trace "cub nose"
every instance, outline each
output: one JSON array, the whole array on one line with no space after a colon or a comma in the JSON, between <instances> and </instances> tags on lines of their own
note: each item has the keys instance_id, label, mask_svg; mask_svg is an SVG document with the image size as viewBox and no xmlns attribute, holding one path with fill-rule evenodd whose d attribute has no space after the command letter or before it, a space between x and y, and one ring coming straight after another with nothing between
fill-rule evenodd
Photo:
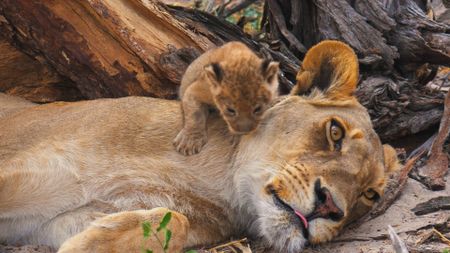
<instances>
[{"instance_id":1,"label":"cub nose","mask_svg":"<svg viewBox=\"0 0 450 253\"><path fill-rule=\"evenodd\" d=\"M243 133L247 133L253 131L256 127L257 126L256 122L250 119L240 119L235 125L234 130L237 132Z\"/></svg>"},{"instance_id":2,"label":"cub nose","mask_svg":"<svg viewBox=\"0 0 450 253\"><path fill-rule=\"evenodd\" d=\"M326 187L322 187L321 184L320 179L316 179L314 190L316 195L315 209L307 218L308 220L312 220L317 218L321 218L330 219L334 221L338 221L342 219L344 215L343 211L336 205L330 192Z\"/></svg>"}]
</instances>

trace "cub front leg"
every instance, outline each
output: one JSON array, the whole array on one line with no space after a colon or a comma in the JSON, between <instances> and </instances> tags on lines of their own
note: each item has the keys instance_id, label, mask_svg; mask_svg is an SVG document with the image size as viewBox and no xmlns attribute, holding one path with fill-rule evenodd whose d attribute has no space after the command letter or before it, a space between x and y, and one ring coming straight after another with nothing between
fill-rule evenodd
<instances>
[{"instance_id":1,"label":"cub front leg","mask_svg":"<svg viewBox=\"0 0 450 253\"><path fill-rule=\"evenodd\" d=\"M93 222L87 229L67 240L60 248L58 253L99 253L122 252L142 252L142 250L151 250L155 253L164 253L163 246L165 238L164 230L156 231L163 217L169 212L171 212L171 218L166 228L172 232L172 235L166 252L182 252L186 242L189 225L187 218L183 215L165 208L155 208L151 210L141 210L121 212L108 215L100 219ZM144 237L143 223L151 227L149 235Z\"/></svg>"},{"instance_id":2,"label":"cub front leg","mask_svg":"<svg viewBox=\"0 0 450 253\"><path fill-rule=\"evenodd\" d=\"M176 137L173 142L175 147L178 152L184 155L193 155L199 153L201 149L205 144L207 140L206 123L208 115L208 108L207 104L201 103L189 88L185 93L182 99L183 120L184 122L183 128Z\"/></svg>"}]
</instances>

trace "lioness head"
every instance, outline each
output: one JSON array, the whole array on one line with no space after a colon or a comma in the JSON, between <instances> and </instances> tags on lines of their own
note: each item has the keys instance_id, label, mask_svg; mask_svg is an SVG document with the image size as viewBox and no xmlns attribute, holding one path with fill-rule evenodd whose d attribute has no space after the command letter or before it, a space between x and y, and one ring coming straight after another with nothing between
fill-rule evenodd
<instances>
[{"instance_id":1,"label":"lioness head","mask_svg":"<svg viewBox=\"0 0 450 253\"><path fill-rule=\"evenodd\" d=\"M382 195L388 174L397 167L396 152L389 146L383 146L373 128L368 114L365 108L361 106L353 95L357 83L358 71L358 62L353 50L344 44L332 41L326 41L309 50L303 65L313 63L307 71L311 72L306 82L297 85L305 85L310 94L306 96L292 94L269 109L260 126L253 134L243 137L237 161L242 161L244 169L238 172L236 177L239 197L239 207L249 215L242 218L251 221L251 234L258 234L277 252L299 252L307 242L314 244L329 241L344 225L367 212Z\"/></svg>"}]
</instances>

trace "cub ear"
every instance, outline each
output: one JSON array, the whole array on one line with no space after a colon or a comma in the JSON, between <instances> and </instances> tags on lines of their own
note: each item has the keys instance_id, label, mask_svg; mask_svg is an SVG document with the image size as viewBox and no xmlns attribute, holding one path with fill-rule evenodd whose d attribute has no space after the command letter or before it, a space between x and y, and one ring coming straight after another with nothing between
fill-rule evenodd
<instances>
[{"instance_id":1,"label":"cub ear","mask_svg":"<svg viewBox=\"0 0 450 253\"><path fill-rule=\"evenodd\" d=\"M274 91L278 90L279 81L278 83L279 63L277 62L271 61L267 59L266 59L262 61L261 68L262 74L265 79L269 84Z\"/></svg>"},{"instance_id":2,"label":"cub ear","mask_svg":"<svg viewBox=\"0 0 450 253\"><path fill-rule=\"evenodd\" d=\"M223 70L219 63L213 63L206 65L204 68L206 75L211 81L216 81L214 82L219 83L222 81L223 77Z\"/></svg>"},{"instance_id":3,"label":"cub ear","mask_svg":"<svg viewBox=\"0 0 450 253\"><path fill-rule=\"evenodd\" d=\"M347 44L337 41L327 40L321 42L310 49L306 54L301 67L296 77L297 82L291 92L291 95L298 95L310 93L315 89L330 99L346 99L352 97L357 85L359 76L359 70L358 59L354 51Z\"/></svg>"}]
</instances>

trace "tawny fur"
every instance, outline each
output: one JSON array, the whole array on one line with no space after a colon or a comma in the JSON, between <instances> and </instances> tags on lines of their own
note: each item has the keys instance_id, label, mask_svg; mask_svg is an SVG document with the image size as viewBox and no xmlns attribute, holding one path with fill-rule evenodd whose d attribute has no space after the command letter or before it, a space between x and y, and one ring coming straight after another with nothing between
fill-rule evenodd
<instances>
[{"instance_id":1,"label":"tawny fur","mask_svg":"<svg viewBox=\"0 0 450 253\"><path fill-rule=\"evenodd\" d=\"M0 104L8 104L5 114L0 107L0 120L0 242L14 244L46 244L57 248L67 241L60 251L74 249L78 252L129 252L142 242L139 232L142 222L150 219L153 224L161 218L162 210L153 208L164 207L177 212L172 228L175 249L208 245L242 236L257 238L275 252L295 253L302 250L306 242L317 243L328 241L339 232L343 225L368 211L373 204L366 193L382 194L388 174L398 166L393 149L382 145L372 126L366 109L355 100L345 83L338 82L340 87L329 84L335 91L330 98L325 92L319 99L329 103L316 106L314 98L291 96L283 98L267 110L258 128L250 134L242 136L234 141L221 117L213 116L208 119L208 144L197 156L184 156L174 150L171 141L183 126L179 102L140 97L134 97L30 106L26 102L0 96ZM307 216L314 208L317 199L313 184L318 180L330 191L332 200L345 215L338 220L320 218L309 221L309 236L305 239L301 226L293 213L279 207L267 187L272 186L286 203ZM345 133L339 151L330 145L329 128L331 120L339 122ZM156 241L149 241L146 247L157 249Z\"/></svg>"},{"instance_id":2,"label":"tawny fur","mask_svg":"<svg viewBox=\"0 0 450 253\"><path fill-rule=\"evenodd\" d=\"M230 42L220 47L206 52L193 62L186 71L182 79L179 93L182 103L184 122L183 128L174 140L174 145L179 152L186 155L190 155L198 153L207 141L206 124L210 106L218 110L227 124L230 131L234 134L246 134L252 131L257 127L262 116L272 100L278 96L278 63L262 60L244 44L239 42Z\"/></svg>"},{"instance_id":3,"label":"tawny fur","mask_svg":"<svg viewBox=\"0 0 450 253\"><path fill-rule=\"evenodd\" d=\"M327 40L319 43L311 48L306 54L296 78L297 82L296 86L292 89L291 94L299 95L304 93L316 85L321 85L317 82L325 81L319 77L322 77L329 74L326 81L330 81L334 84L333 87L325 92L328 98L336 100L348 98L356 88L358 81L359 67L358 58L352 49L347 44L337 41Z\"/></svg>"}]
</instances>

